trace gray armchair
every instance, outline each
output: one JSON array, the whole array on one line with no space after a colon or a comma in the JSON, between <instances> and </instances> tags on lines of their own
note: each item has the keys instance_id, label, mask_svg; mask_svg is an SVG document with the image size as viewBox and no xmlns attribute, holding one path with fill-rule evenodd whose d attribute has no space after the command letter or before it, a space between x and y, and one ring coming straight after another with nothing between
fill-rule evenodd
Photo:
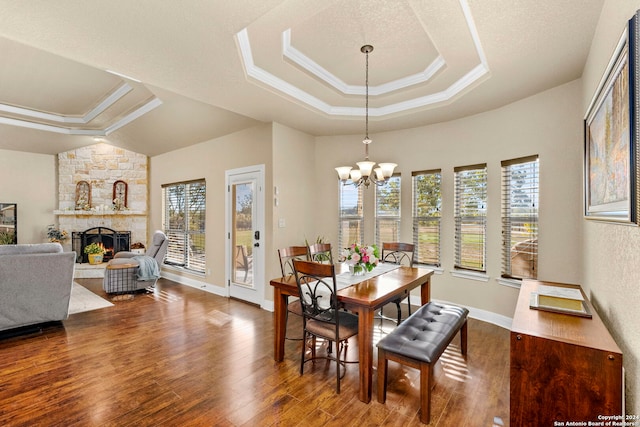
<instances>
[{"instance_id":1,"label":"gray armchair","mask_svg":"<svg viewBox=\"0 0 640 427\"><path fill-rule=\"evenodd\" d=\"M103 289L108 293L125 293L148 288L150 286L154 286L160 276L159 271L167 251L169 241L167 237L163 232L158 230L153 235L152 242L143 256L132 252L124 251L117 252L114 257L108 263L106 267L103 283Z\"/></svg>"}]
</instances>

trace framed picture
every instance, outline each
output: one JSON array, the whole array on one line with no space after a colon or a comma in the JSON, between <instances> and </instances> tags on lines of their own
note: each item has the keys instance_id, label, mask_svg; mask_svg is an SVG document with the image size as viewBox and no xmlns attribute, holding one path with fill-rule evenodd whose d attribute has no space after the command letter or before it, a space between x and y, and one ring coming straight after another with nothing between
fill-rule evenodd
<instances>
[{"instance_id":1,"label":"framed picture","mask_svg":"<svg viewBox=\"0 0 640 427\"><path fill-rule=\"evenodd\" d=\"M636 84L637 66L635 58L637 53L637 16L634 16L622 36L610 61L591 102L585 120L585 164L584 168L585 192L585 218L592 219L628 223L637 223L637 201L636 194L638 174L636 157L638 140L636 132L637 123L635 103L637 99L635 92Z\"/></svg>"}]
</instances>

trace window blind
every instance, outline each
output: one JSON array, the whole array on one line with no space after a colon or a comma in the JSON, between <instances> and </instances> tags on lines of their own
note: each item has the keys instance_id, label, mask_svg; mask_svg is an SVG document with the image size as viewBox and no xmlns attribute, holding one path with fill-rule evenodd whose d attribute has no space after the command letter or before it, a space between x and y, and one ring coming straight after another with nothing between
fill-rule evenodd
<instances>
[{"instance_id":1,"label":"window blind","mask_svg":"<svg viewBox=\"0 0 640 427\"><path fill-rule=\"evenodd\" d=\"M344 248L354 243L364 244L364 234L363 223L364 219L363 210L363 188L349 184L345 185L339 182L339 248Z\"/></svg>"},{"instance_id":2,"label":"window blind","mask_svg":"<svg viewBox=\"0 0 640 427\"><path fill-rule=\"evenodd\" d=\"M413 223L413 242L415 246L415 261L418 263L440 266L441 262L440 257L440 239L441 205L442 201L441 192L441 170L437 170L414 172L412 174L413 212L412 211Z\"/></svg>"},{"instance_id":3,"label":"window blind","mask_svg":"<svg viewBox=\"0 0 640 427\"><path fill-rule=\"evenodd\" d=\"M454 168L455 202L454 210L455 214L455 268L485 272L486 252L486 215L487 193L487 171L486 164L481 164Z\"/></svg>"},{"instance_id":4,"label":"window blind","mask_svg":"<svg viewBox=\"0 0 640 427\"><path fill-rule=\"evenodd\" d=\"M163 229L169 240L169 245L165 259L165 263L182 267L193 271L205 273L205 249L206 185L204 180L199 180L172 184L162 185L163 197Z\"/></svg>"},{"instance_id":5,"label":"window blind","mask_svg":"<svg viewBox=\"0 0 640 427\"><path fill-rule=\"evenodd\" d=\"M381 185L376 187L375 197L376 199L376 209L375 213L376 219L375 227L376 242L380 248L383 242L398 242L400 238L401 198L401 178L400 174L391 176L388 181Z\"/></svg>"},{"instance_id":6,"label":"window blind","mask_svg":"<svg viewBox=\"0 0 640 427\"><path fill-rule=\"evenodd\" d=\"M537 278L538 244L539 176L539 165L538 156L531 156L502 162L502 235L503 239L502 264L502 276L508 278Z\"/></svg>"}]
</instances>

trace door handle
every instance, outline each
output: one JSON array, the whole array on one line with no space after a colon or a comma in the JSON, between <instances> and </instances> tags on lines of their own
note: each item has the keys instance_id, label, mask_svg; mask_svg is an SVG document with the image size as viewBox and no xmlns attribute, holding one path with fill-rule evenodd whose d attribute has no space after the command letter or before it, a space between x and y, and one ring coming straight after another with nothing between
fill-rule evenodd
<instances>
[{"instance_id":1,"label":"door handle","mask_svg":"<svg viewBox=\"0 0 640 427\"><path fill-rule=\"evenodd\" d=\"M260 238L260 231L258 230L254 232L254 238L255 240L259 240Z\"/></svg>"}]
</instances>

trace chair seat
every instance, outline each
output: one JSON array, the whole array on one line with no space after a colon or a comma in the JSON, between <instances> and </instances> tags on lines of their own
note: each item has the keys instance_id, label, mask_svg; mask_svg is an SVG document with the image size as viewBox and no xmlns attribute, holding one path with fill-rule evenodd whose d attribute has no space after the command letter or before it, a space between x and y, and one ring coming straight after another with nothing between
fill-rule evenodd
<instances>
[{"instance_id":1,"label":"chair seat","mask_svg":"<svg viewBox=\"0 0 640 427\"><path fill-rule=\"evenodd\" d=\"M297 315L302 316L303 312L302 311L302 306L299 299L289 303L287 308L289 312L293 313Z\"/></svg>"},{"instance_id":2,"label":"chair seat","mask_svg":"<svg viewBox=\"0 0 640 427\"><path fill-rule=\"evenodd\" d=\"M307 331L317 336L336 341L342 341L358 334L358 317L353 314L341 311L338 311L339 320L340 324L338 332L338 337L335 337L335 324L311 319L307 320L306 327Z\"/></svg>"}]
</instances>

